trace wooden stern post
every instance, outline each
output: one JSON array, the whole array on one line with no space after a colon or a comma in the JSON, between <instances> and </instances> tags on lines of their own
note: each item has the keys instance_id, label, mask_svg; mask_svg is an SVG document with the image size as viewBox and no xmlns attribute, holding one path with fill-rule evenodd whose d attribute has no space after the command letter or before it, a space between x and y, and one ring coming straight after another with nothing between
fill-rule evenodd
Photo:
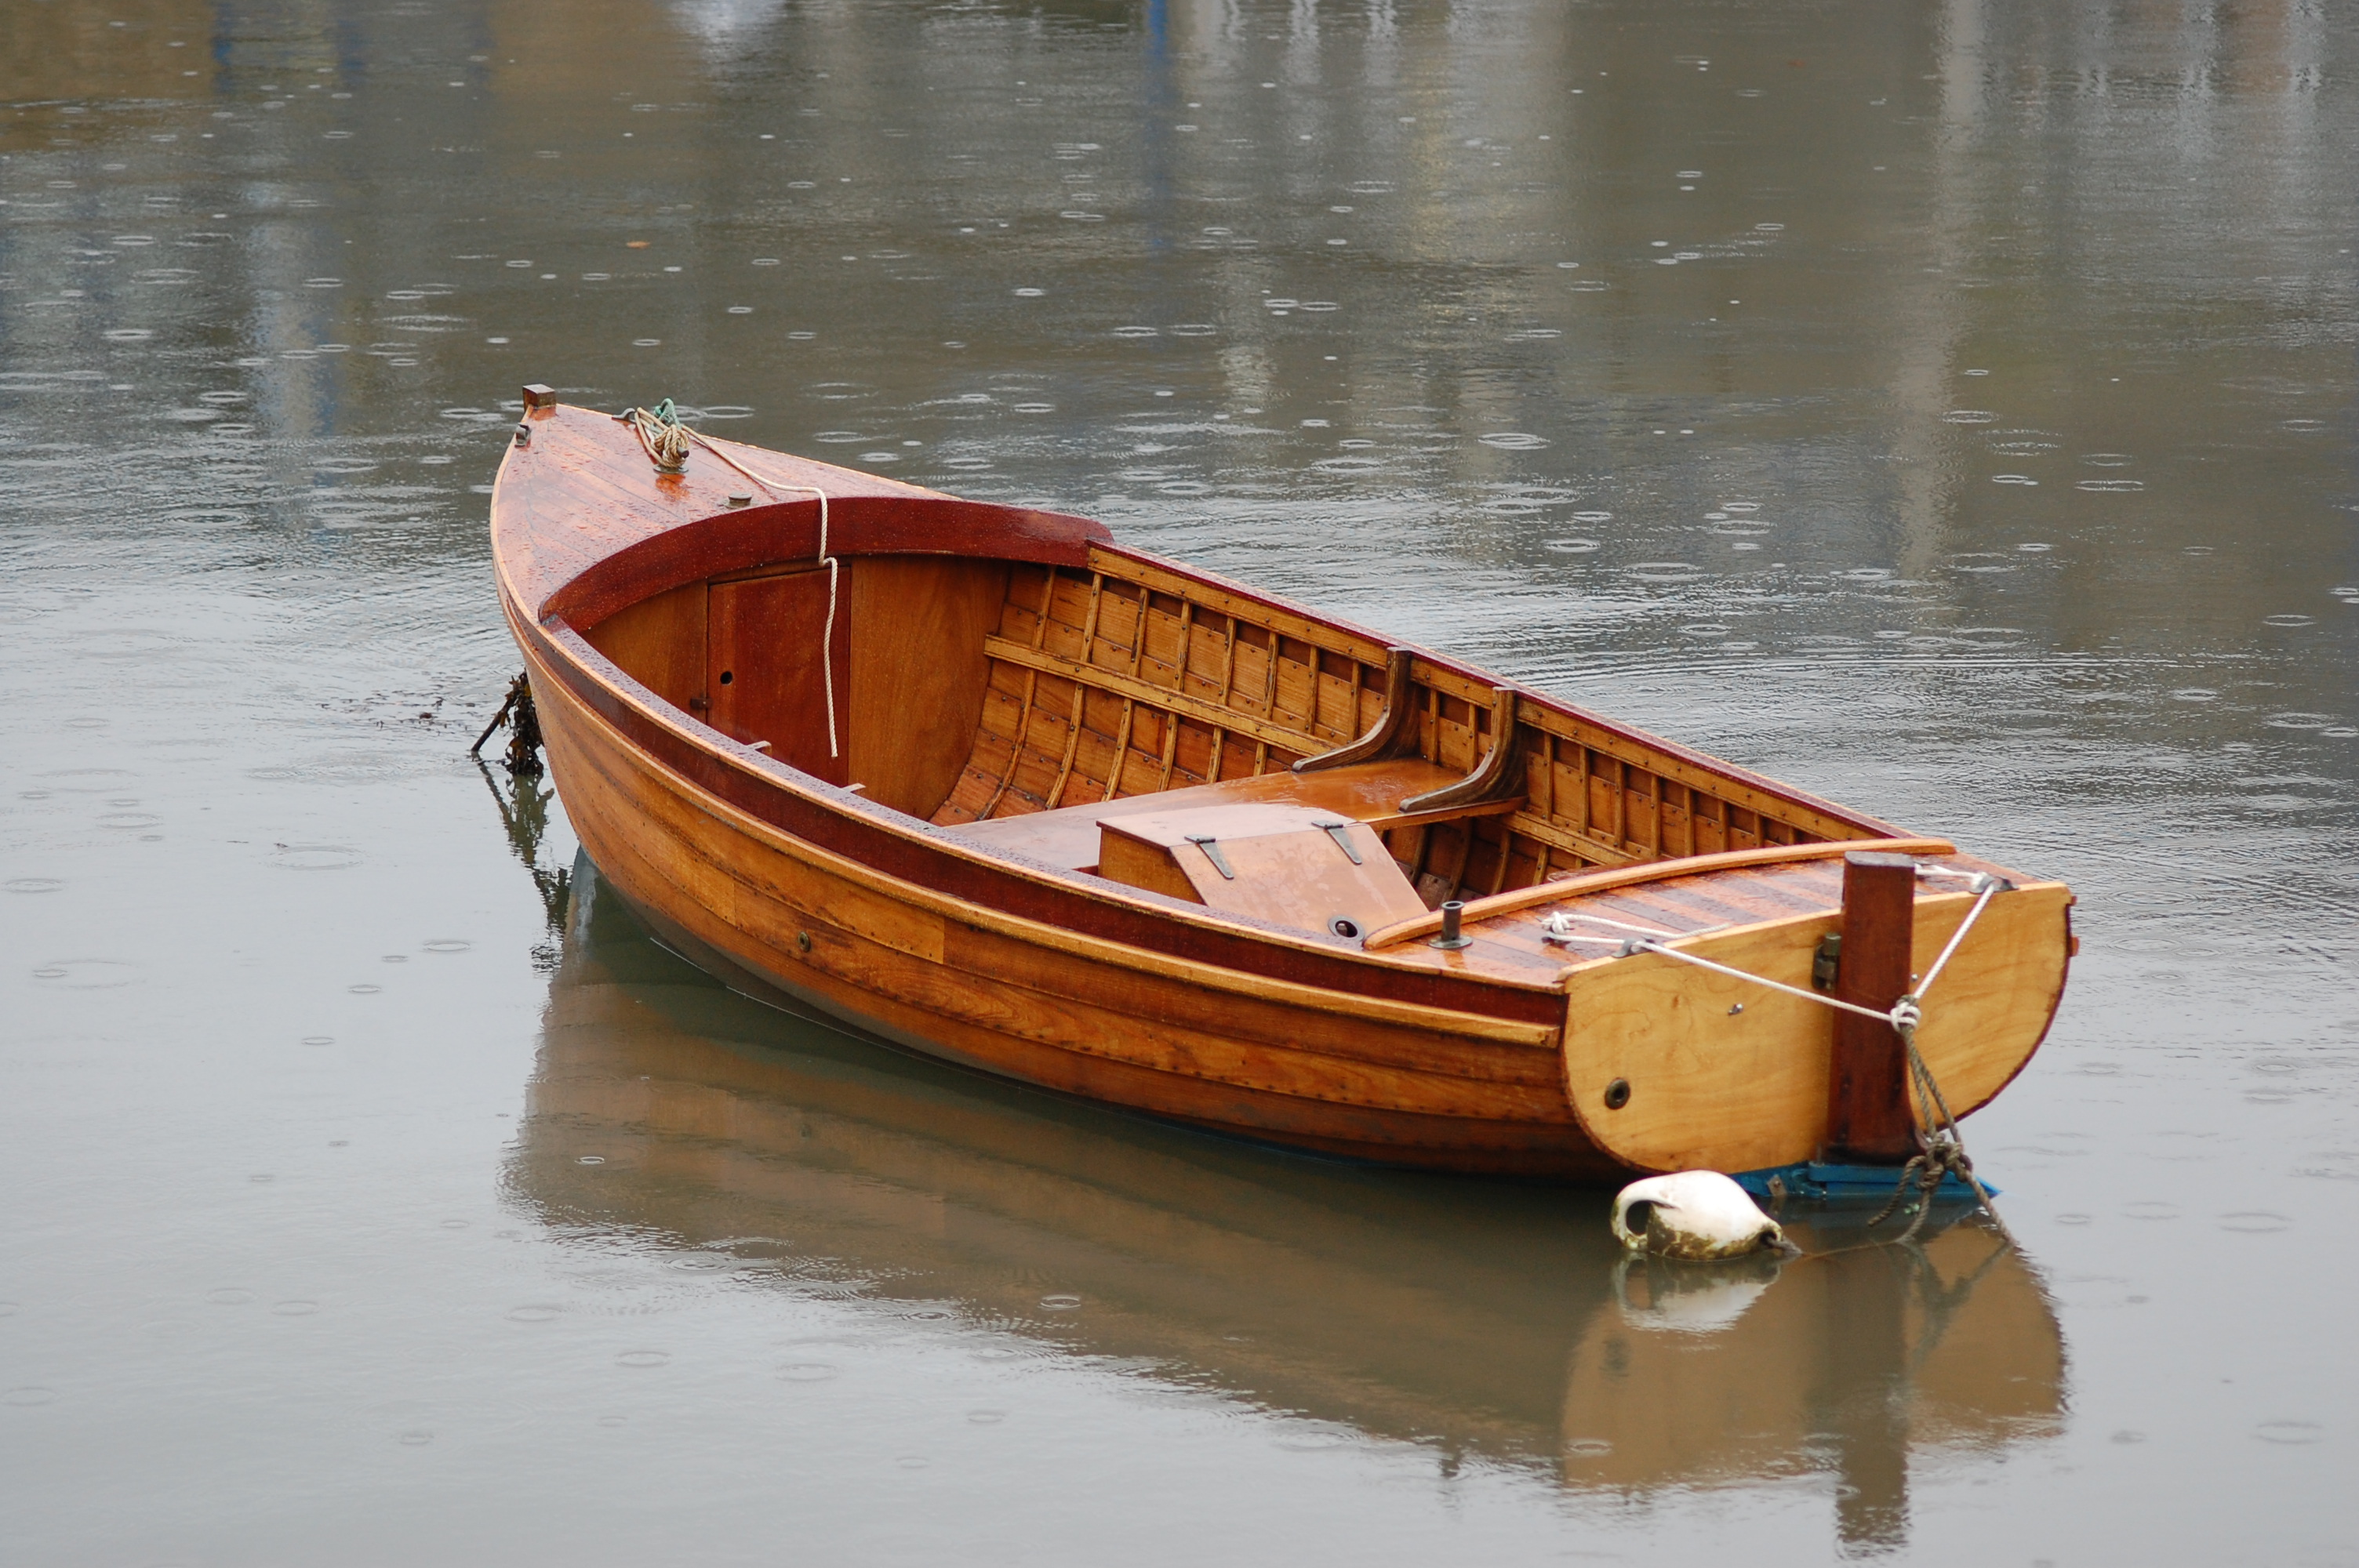
<instances>
[{"instance_id":1,"label":"wooden stern post","mask_svg":"<svg viewBox=\"0 0 2359 1568\"><path fill-rule=\"evenodd\" d=\"M1888 1023L1838 1011L1834 1022L1825 1161L1840 1163L1900 1163L1919 1152L1915 1126L1908 1105L1906 1052L1897 1032ZM1904 854L1854 851L1845 854L1838 978L1832 992L1840 1000L1884 1012L1910 989L1917 863Z\"/></svg>"}]
</instances>

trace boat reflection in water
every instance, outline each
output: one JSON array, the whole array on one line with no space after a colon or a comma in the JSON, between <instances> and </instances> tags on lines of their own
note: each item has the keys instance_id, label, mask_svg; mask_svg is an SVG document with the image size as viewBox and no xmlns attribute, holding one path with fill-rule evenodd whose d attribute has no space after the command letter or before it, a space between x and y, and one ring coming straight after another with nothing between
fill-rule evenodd
<instances>
[{"instance_id":1,"label":"boat reflection in water","mask_svg":"<svg viewBox=\"0 0 2359 1568\"><path fill-rule=\"evenodd\" d=\"M1740 1486L1819 1472L1835 1477L1841 1536L1867 1548L1904 1540L1911 1462L2038 1440L2061 1427L2063 1349L2055 1315L2035 1275L1984 1229L1959 1222L1915 1248L1878 1248L1719 1268L1625 1259L1607 1234L1605 1193L1362 1168L1276 1152L1077 1105L895 1052L744 1000L654 945L582 861L511 1183L547 1219L785 1258L784 1287L958 1306L972 1321L1072 1352L1153 1366L1177 1381L1438 1450L1446 1468L1471 1458L1547 1474L1571 1488L1639 1497L1661 1488ZM1856 1241L1788 1213L1788 1228L1808 1250ZM1043 1311L1043 1288L1086 1300L1086 1314Z\"/></svg>"}]
</instances>

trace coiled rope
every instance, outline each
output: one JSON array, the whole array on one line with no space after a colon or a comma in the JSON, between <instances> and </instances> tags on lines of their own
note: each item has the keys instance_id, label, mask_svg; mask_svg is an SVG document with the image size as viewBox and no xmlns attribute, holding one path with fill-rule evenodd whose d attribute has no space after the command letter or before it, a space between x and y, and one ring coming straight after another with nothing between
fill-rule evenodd
<instances>
[{"instance_id":1,"label":"coiled rope","mask_svg":"<svg viewBox=\"0 0 2359 1568\"><path fill-rule=\"evenodd\" d=\"M684 472L691 432L680 422L672 399L665 398L653 409L633 407L617 417L634 430L657 470L673 475Z\"/></svg>"},{"instance_id":2,"label":"coiled rope","mask_svg":"<svg viewBox=\"0 0 2359 1568\"><path fill-rule=\"evenodd\" d=\"M816 496L819 504L817 562L828 569L828 609L822 640L822 670L830 758L841 756L832 678L832 631L838 613L841 564L829 552L829 496L818 487L781 483L756 471L680 421L672 399L666 398L653 409L633 407L616 417L635 430L659 472L683 473L690 443L701 448L777 498L794 492Z\"/></svg>"},{"instance_id":3,"label":"coiled rope","mask_svg":"<svg viewBox=\"0 0 2359 1568\"><path fill-rule=\"evenodd\" d=\"M1921 1201L1902 1241L1914 1238L1944 1176L1955 1174L1974 1192L1984 1212L2011 1247L2015 1242L1984 1186L1974 1174L1955 1119L1914 1038L1923 1018L1923 1000L1994 897L2011 885L1991 873L1921 865L1916 869L1919 878L1963 880L1976 900L1913 991L1900 997L1888 1011L1880 1011L1744 971L1669 946L1657 938L1686 939L1721 927L1673 934L1578 912L1562 912L1543 922L1543 941L1595 943L1617 946L1619 957L1647 951L1809 1001L1887 1023L1898 1033L1904 1047L1924 1149L1905 1164L1891 1199L1869 1224L1879 1224L1895 1211L1912 1184L1919 1189ZM1573 929L1578 922L1643 935L1616 936L1585 935Z\"/></svg>"}]
</instances>

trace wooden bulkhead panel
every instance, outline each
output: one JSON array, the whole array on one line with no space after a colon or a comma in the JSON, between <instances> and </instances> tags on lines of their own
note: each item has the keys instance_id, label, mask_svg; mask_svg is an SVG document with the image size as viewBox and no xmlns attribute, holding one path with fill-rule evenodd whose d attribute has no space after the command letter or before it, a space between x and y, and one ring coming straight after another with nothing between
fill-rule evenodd
<instances>
[{"instance_id":1,"label":"wooden bulkhead panel","mask_svg":"<svg viewBox=\"0 0 2359 1568\"><path fill-rule=\"evenodd\" d=\"M849 689L849 766L851 781L864 784L869 799L919 817L929 817L950 795L966 762L966 749L980 722L991 675L984 638L998 625L1007 591L1007 563L941 556L875 556L847 563L852 632Z\"/></svg>"},{"instance_id":2,"label":"wooden bulkhead panel","mask_svg":"<svg viewBox=\"0 0 2359 1568\"><path fill-rule=\"evenodd\" d=\"M592 645L665 701L682 710L701 713L707 706L707 585L700 580L655 595L607 618L583 634Z\"/></svg>"}]
</instances>

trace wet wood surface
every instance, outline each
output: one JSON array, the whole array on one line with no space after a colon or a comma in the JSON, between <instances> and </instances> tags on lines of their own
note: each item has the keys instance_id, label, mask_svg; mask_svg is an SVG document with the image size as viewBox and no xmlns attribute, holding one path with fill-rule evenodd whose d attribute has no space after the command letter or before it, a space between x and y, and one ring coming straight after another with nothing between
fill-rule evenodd
<instances>
[{"instance_id":1,"label":"wet wood surface","mask_svg":"<svg viewBox=\"0 0 2359 1568\"><path fill-rule=\"evenodd\" d=\"M1695 1024L1698 979L1551 937L1544 920L1568 912L1674 937L1701 952L1783 975L1838 915L1837 873L1823 862L1759 863L1897 836L1888 825L1237 585L1119 548L1087 520L970 503L745 448L740 462L765 479L752 504L729 509L707 491L747 489L738 471L695 452L685 478L655 476L629 431L604 416L563 407L536 411L495 487L495 538L510 621L528 655L559 788L592 856L627 898L715 963L912 1046L1052 1088L1305 1148L1443 1168L1577 1176L1691 1162L1734 1168L1808 1158L1825 1136L1829 1019L1747 1002L1741 1034ZM1994 1092L2037 1045L2061 983L2062 937L2022 897L1956 986L1958 1011L1991 1026L1971 1047L1956 1026L1923 1036L1968 1105ZM1342 829L1236 838L1252 876L1216 873L1186 816L1332 810ZM1359 939L1454 896L1475 903L1469 946L1446 951L1411 935L1372 950ZM834 641L825 641L819 503L783 497L804 482L828 491L825 549L839 563ZM1297 773L1291 765L1382 730L1386 759ZM1131 885L1094 873L1115 840L1162 856ZM1606 1071L1647 1085L1609 1122L1590 1105ZM767 709L740 673L760 649L782 676ZM826 756L820 667L836 678L837 756ZM1310 872L1351 865L1365 911ZM679 654L702 617L703 668ZM1919 901L1919 940L1941 915Z\"/></svg>"}]
</instances>

